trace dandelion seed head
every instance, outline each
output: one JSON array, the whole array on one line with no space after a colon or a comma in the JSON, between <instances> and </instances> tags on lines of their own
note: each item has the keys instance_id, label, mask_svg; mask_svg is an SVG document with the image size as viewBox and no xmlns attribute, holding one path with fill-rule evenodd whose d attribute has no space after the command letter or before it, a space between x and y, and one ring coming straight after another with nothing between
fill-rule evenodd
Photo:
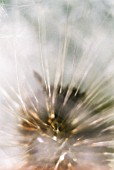
<instances>
[{"instance_id":1,"label":"dandelion seed head","mask_svg":"<svg viewBox=\"0 0 114 170\"><path fill-rule=\"evenodd\" d=\"M61 0L53 1L50 0L46 1L15 1L11 0L10 2L0 2L0 21L1 25L0 32L0 95L0 146L0 168L7 170L14 169L14 165L18 169L33 169L50 168L54 170L68 169L81 169L90 166L91 169L95 167L107 167L112 166L114 157L114 113L114 94L113 87L114 83L113 56L114 51L113 42L114 33L113 28L113 4L110 0L104 1L73 1L59 1Z\"/></svg>"}]
</instances>

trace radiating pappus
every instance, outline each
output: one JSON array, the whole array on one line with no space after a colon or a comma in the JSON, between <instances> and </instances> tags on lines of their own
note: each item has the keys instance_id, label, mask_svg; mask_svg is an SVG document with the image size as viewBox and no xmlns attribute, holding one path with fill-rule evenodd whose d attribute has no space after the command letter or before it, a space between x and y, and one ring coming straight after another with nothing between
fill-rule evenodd
<instances>
[{"instance_id":1,"label":"radiating pappus","mask_svg":"<svg viewBox=\"0 0 114 170\"><path fill-rule=\"evenodd\" d=\"M86 170L113 170L114 164L114 56L114 3L110 0L93 1L89 0L84 1L74 0L45 0L31 0L28 2L25 0L9 0L0 1L0 94L0 170Z\"/></svg>"}]
</instances>

